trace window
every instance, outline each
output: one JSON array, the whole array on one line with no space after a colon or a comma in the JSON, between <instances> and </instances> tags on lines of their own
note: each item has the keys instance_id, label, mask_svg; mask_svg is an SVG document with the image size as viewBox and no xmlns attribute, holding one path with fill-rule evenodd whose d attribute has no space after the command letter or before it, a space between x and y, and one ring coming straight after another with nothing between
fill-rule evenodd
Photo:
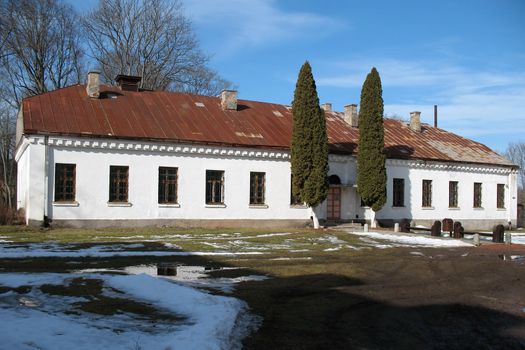
<instances>
[{"instance_id":1,"label":"window","mask_svg":"<svg viewBox=\"0 0 525 350\"><path fill-rule=\"evenodd\" d=\"M504 209L505 207L505 184L497 184L497 208L500 209Z\"/></svg>"},{"instance_id":2,"label":"window","mask_svg":"<svg viewBox=\"0 0 525 350\"><path fill-rule=\"evenodd\" d=\"M431 207L432 205L432 180L423 180L422 183L422 207Z\"/></svg>"},{"instance_id":3,"label":"window","mask_svg":"<svg viewBox=\"0 0 525 350\"><path fill-rule=\"evenodd\" d=\"M400 207L404 206L404 179L397 178L393 178L393 206L396 207Z\"/></svg>"},{"instance_id":4,"label":"window","mask_svg":"<svg viewBox=\"0 0 525 350\"><path fill-rule=\"evenodd\" d=\"M482 206L482 183L474 183L474 188L473 207L476 208L481 208Z\"/></svg>"},{"instance_id":5,"label":"window","mask_svg":"<svg viewBox=\"0 0 525 350\"><path fill-rule=\"evenodd\" d=\"M293 205L303 205L303 201L301 200L300 196L294 196L293 191L293 174L291 177L290 194L290 204Z\"/></svg>"},{"instance_id":6,"label":"window","mask_svg":"<svg viewBox=\"0 0 525 350\"><path fill-rule=\"evenodd\" d=\"M250 205L260 205L265 203L265 172L250 172Z\"/></svg>"},{"instance_id":7,"label":"window","mask_svg":"<svg viewBox=\"0 0 525 350\"><path fill-rule=\"evenodd\" d=\"M76 164L63 164L57 163L55 166L55 185L54 202L75 202L76 171Z\"/></svg>"},{"instance_id":8,"label":"window","mask_svg":"<svg viewBox=\"0 0 525 350\"><path fill-rule=\"evenodd\" d=\"M158 204L176 204L178 199L177 196L177 189L178 169L173 167L159 167L158 180Z\"/></svg>"},{"instance_id":9,"label":"window","mask_svg":"<svg viewBox=\"0 0 525 350\"><path fill-rule=\"evenodd\" d=\"M128 202L128 182L129 166L110 166L110 181L109 202Z\"/></svg>"},{"instance_id":10,"label":"window","mask_svg":"<svg viewBox=\"0 0 525 350\"><path fill-rule=\"evenodd\" d=\"M458 206L458 182L456 181L449 181L449 207L453 208L457 208Z\"/></svg>"},{"instance_id":11,"label":"window","mask_svg":"<svg viewBox=\"0 0 525 350\"><path fill-rule=\"evenodd\" d=\"M210 204L214 205L219 204L224 204L224 171L206 170L206 204Z\"/></svg>"}]
</instances>

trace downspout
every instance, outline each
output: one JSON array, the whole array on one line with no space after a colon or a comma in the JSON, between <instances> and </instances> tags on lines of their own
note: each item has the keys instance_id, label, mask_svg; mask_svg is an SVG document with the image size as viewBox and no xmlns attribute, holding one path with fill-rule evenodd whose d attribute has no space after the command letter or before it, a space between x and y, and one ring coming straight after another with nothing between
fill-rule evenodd
<instances>
[{"instance_id":1,"label":"downspout","mask_svg":"<svg viewBox=\"0 0 525 350\"><path fill-rule=\"evenodd\" d=\"M48 152L49 136L47 135L45 136L44 137L44 157L45 155L44 162L44 197L43 220L43 226L45 227L49 227L48 208L48 177L49 157Z\"/></svg>"},{"instance_id":2,"label":"downspout","mask_svg":"<svg viewBox=\"0 0 525 350\"><path fill-rule=\"evenodd\" d=\"M509 229L511 229L513 213L515 209L513 206L516 191L515 190L515 171L512 169L509 173L508 177L509 195L507 201L509 202L506 204L508 209L507 212L507 220L509 227Z\"/></svg>"}]
</instances>

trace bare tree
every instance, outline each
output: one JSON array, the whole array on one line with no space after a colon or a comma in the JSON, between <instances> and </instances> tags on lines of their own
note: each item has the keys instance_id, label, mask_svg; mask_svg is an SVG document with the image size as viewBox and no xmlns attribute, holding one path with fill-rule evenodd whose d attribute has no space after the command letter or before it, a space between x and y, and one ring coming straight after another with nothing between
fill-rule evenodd
<instances>
[{"instance_id":1,"label":"bare tree","mask_svg":"<svg viewBox=\"0 0 525 350\"><path fill-rule=\"evenodd\" d=\"M13 116L13 110L11 107L4 104L0 104L0 176L0 206L12 207L15 194L13 190L15 188L16 176L16 165L14 159L14 147L15 140L14 136L15 132L15 119Z\"/></svg>"},{"instance_id":2,"label":"bare tree","mask_svg":"<svg viewBox=\"0 0 525 350\"><path fill-rule=\"evenodd\" d=\"M0 10L0 37L4 38L4 46L2 54L2 73L8 80L8 89L4 89L4 99L8 99L10 103L19 106L21 98L41 93L79 82L81 75L81 60L82 54L79 42L79 34L76 23L77 17L72 7L56 0L2 0Z\"/></svg>"},{"instance_id":3,"label":"bare tree","mask_svg":"<svg viewBox=\"0 0 525 350\"><path fill-rule=\"evenodd\" d=\"M91 53L100 66L104 79L110 83L117 74L137 75L142 77L141 87L146 89L188 91L197 93L214 95L231 84L219 77L217 73L207 67L209 59L200 49L189 20L184 16L181 2L177 0L152 0L148 1L136 0L100 0L97 8L84 18L83 23Z\"/></svg>"},{"instance_id":4,"label":"bare tree","mask_svg":"<svg viewBox=\"0 0 525 350\"><path fill-rule=\"evenodd\" d=\"M0 206L11 209L16 190L16 164L14 160L16 115L23 98L79 82L81 75L81 60L82 56L76 15L72 7L56 0L0 0Z\"/></svg>"},{"instance_id":5,"label":"bare tree","mask_svg":"<svg viewBox=\"0 0 525 350\"><path fill-rule=\"evenodd\" d=\"M521 203L525 203L525 142L518 142L516 143L509 143L504 155L515 164L519 166L518 173L518 179L519 185L521 189L520 193Z\"/></svg>"}]
</instances>

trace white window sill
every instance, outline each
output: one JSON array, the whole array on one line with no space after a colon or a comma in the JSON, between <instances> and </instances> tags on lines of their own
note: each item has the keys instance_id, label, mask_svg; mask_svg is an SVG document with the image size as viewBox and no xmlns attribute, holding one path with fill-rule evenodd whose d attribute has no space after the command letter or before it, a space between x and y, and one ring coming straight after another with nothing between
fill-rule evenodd
<instances>
[{"instance_id":1,"label":"white window sill","mask_svg":"<svg viewBox=\"0 0 525 350\"><path fill-rule=\"evenodd\" d=\"M473 207L473 210L481 211L485 209L482 207Z\"/></svg>"},{"instance_id":2,"label":"white window sill","mask_svg":"<svg viewBox=\"0 0 525 350\"><path fill-rule=\"evenodd\" d=\"M497 211L505 211L508 209L504 208L497 208Z\"/></svg>"},{"instance_id":3,"label":"white window sill","mask_svg":"<svg viewBox=\"0 0 525 350\"><path fill-rule=\"evenodd\" d=\"M265 204L250 204L249 207L251 209L265 209L269 208L269 206Z\"/></svg>"},{"instance_id":4,"label":"white window sill","mask_svg":"<svg viewBox=\"0 0 525 350\"><path fill-rule=\"evenodd\" d=\"M435 210L435 207L431 206L429 207L421 207L422 210Z\"/></svg>"},{"instance_id":5,"label":"white window sill","mask_svg":"<svg viewBox=\"0 0 525 350\"><path fill-rule=\"evenodd\" d=\"M224 204L207 204L206 203L205 208L226 208L226 205Z\"/></svg>"},{"instance_id":6,"label":"white window sill","mask_svg":"<svg viewBox=\"0 0 525 350\"><path fill-rule=\"evenodd\" d=\"M169 203L163 204L164 203L159 203L158 206L160 208L180 208L180 204L176 203L168 204Z\"/></svg>"},{"instance_id":7,"label":"white window sill","mask_svg":"<svg viewBox=\"0 0 525 350\"><path fill-rule=\"evenodd\" d=\"M108 207L131 207L132 205L132 203L128 202L109 202L107 203Z\"/></svg>"},{"instance_id":8,"label":"white window sill","mask_svg":"<svg viewBox=\"0 0 525 350\"><path fill-rule=\"evenodd\" d=\"M390 208L395 209L404 209L407 207L403 206L393 206Z\"/></svg>"},{"instance_id":9,"label":"white window sill","mask_svg":"<svg viewBox=\"0 0 525 350\"><path fill-rule=\"evenodd\" d=\"M75 201L71 202L52 202L52 205L56 207L78 207L79 205L79 203Z\"/></svg>"},{"instance_id":10,"label":"white window sill","mask_svg":"<svg viewBox=\"0 0 525 350\"><path fill-rule=\"evenodd\" d=\"M300 204L291 204L290 207L292 209L304 209L308 208L308 206Z\"/></svg>"},{"instance_id":11,"label":"white window sill","mask_svg":"<svg viewBox=\"0 0 525 350\"><path fill-rule=\"evenodd\" d=\"M459 207L449 207L448 210L461 210L461 208Z\"/></svg>"}]
</instances>

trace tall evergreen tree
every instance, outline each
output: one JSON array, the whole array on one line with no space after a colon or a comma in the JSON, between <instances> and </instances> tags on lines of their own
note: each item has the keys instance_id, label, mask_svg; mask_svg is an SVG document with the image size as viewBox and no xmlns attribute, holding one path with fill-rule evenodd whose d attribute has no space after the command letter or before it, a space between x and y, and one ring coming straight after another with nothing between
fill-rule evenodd
<instances>
[{"instance_id":1,"label":"tall evergreen tree","mask_svg":"<svg viewBox=\"0 0 525 350\"><path fill-rule=\"evenodd\" d=\"M292 192L310 207L314 208L326 199L328 187L327 175L328 171L328 147L324 112L320 107L315 83L310 65L307 60L301 68L296 85L292 106L293 116L293 129L291 150ZM318 221L313 210L314 226L318 226Z\"/></svg>"},{"instance_id":2,"label":"tall evergreen tree","mask_svg":"<svg viewBox=\"0 0 525 350\"><path fill-rule=\"evenodd\" d=\"M383 101L382 96L382 89L380 77L375 66L367 76L362 88L360 102L359 125L358 166L358 174L357 179L358 191L365 205L371 207L374 213L382 208L386 202L386 180L387 180L385 163L386 159L384 151Z\"/></svg>"}]
</instances>

